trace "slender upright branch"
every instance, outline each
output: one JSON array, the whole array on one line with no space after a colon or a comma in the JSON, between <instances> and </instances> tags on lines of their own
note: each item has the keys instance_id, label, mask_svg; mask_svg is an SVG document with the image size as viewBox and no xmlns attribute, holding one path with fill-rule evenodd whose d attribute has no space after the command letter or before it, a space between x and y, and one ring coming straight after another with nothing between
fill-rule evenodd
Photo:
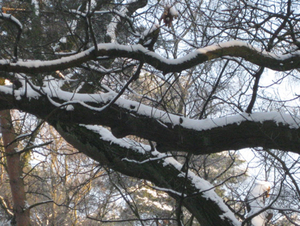
<instances>
[{"instance_id":1,"label":"slender upright branch","mask_svg":"<svg viewBox=\"0 0 300 226\"><path fill-rule=\"evenodd\" d=\"M13 209L14 217L17 226L30 226L30 210L27 208L26 203L25 189L22 174L20 154L17 150L17 143L13 142L16 138L14 129L12 123L11 115L9 110L5 110L0 112L0 121L2 132L3 143L5 150L6 157L7 163L7 168L10 182L10 186L12 194L13 202Z\"/></svg>"}]
</instances>

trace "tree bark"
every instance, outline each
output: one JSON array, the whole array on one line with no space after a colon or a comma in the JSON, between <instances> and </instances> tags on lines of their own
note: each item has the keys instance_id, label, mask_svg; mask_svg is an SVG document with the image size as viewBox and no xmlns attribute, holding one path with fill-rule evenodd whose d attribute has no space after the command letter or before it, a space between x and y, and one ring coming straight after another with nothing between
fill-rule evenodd
<instances>
[{"instance_id":1,"label":"tree bark","mask_svg":"<svg viewBox=\"0 0 300 226\"><path fill-rule=\"evenodd\" d=\"M26 200L24 184L22 174L20 155L17 151L17 142L14 142L16 137L14 129L12 123L11 115L9 110L5 110L0 112L0 120L2 132L2 136L6 157L7 163L7 167L9 178L12 196L13 202L13 206L14 220L17 226L30 226L30 212L28 208L26 208Z\"/></svg>"}]
</instances>

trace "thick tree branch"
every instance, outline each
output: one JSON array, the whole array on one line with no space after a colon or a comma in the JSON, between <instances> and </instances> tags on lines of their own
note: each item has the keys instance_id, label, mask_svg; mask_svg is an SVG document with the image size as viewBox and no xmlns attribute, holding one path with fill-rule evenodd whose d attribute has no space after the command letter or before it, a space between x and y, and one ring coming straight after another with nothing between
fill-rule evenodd
<instances>
[{"instance_id":1,"label":"thick tree branch","mask_svg":"<svg viewBox=\"0 0 300 226\"><path fill-rule=\"evenodd\" d=\"M37 73L55 71L79 66L84 63L90 60L95 60L99 57L106 56L110 58L124 57L143 61L164 73L175 72L179 72L210 60L226 56L239 57L257 65L279 71L285 71L300 68L300 51L297 51L292 54L287 54L278 56L269 52L259 50L250 45L240 41L230 41L232 42L221 43L200 49L196 50L182 58L174 59L166 59L155 53L146 49L141 45L130 45L130 46L113 43L107 44L99 44L96 52L94 47L87 50L71 56L54 60L42 61L32 61L20 60L15 63L8 60L0 60L0 71L24 73Z\"/></svg>"},{"instance_id":2,"label":"thick tree branch","mask_svg":"<svg viewBox=\"0 0 300 226\"><path fill-rule=\"evenodd\" d=\"M182 191L184 194L183 205L193 214L202 225L240 225L231 212L223 202L221 198L218 197L209 183L190 172L187 179L183 176L184 172L180 170L183 167L177 161L168 155L157 152L156 150L152 151L150 147L145 145L141 146L129 140L124 141L120 139L115 139L106 129L93 126L81 126L74 124L70 125L61 122L53 125L64 138L77 149L102 164L123 174L151 181L157 186L162 188L171 196L176 199L181 197Z\"/></svg>"},{"instance_id":3,"label":"thick tree branch","mask_svg":"<svg viewBox=\"0 0 300 226\"><path fill-rule=\"evenodd\" d=\"M39 96L26 98L25 96L20 96L16 99L7 91L0 90L0 110L9 109L18 109L32 114L49 122L56 121L64 122L67 124L79 123L88 124L96 124L110 127L114 135L120 138L129 135L135 135L139 137L157 142L157 149L162 152L171 151L182 151L197 154L203 154L214 153L226 150L238 149L250 147L262 147L272 149L277 149L299 153L300 139L299 120L289 115L281 114L276 112L266 113L243 114L225 118L199 120L195 120L173 115L157 109L146 106L134 101L119 99L113 104L103 110L99 110L112 99L115 95L105 94L99 94L89 95L91 101L87 101L87 95L82 94L74 95L70 94L73 100L68 102L60 107L55 106L47 96ZM66 96L66 93L59 93L55 100L62 102L62 100L57 99L59 95ZM72 105L72 110L68 111L67 105ZM86 102L78 101L83 98L86 98Z\"/></svg>"}]
</instances>

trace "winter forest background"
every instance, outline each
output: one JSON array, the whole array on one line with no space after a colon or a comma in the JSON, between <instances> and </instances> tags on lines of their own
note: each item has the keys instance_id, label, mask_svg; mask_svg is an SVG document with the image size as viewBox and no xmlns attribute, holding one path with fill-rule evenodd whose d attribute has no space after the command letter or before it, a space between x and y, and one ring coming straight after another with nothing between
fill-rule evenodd
<instances>
[{"instance_id":1,"label":"winter forest background","mask_svg":"<svg viewBox=\"0 0 300 226\"><path fill-rule=\"evenodd\" d=\"M16 1L0 0L0 117L1 131L0 172L0 225L199 225L203 226L230 225L300 225L300 121L299 117L300 19L300 2L295 0L133 0L32 0Z\"/></svg>"}]
</instances>

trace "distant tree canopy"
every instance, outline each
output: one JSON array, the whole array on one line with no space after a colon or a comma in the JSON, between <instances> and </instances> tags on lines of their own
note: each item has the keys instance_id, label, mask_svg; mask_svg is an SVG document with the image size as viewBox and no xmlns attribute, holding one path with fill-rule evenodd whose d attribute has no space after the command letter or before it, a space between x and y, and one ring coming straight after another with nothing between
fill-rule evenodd
<instances>
[{"instance_id":1,"label":"distant tree canopy","mask_svg":"<svg viewBox=\"0 0 300 226\"><path fill-rule=\"evenodd\" d=\"M282 221L296 224L299 217L299 148L300 144L299 95L298 91L300 60L300 3L292 0L252 0L230 1L220 0L182 1L110 0L54 1L2 1L2 14L0 11L0 76L2 80L0 88L0 110L15 110L35 116L39 121L35 125L38 129L43 122L48 122L70 144L80 152L97 162L109 172L113 171L151 183L152 188L166 193L174 199L174 210L168 220L171 225L251 225L261 216L261 222L275 225ZM267 180L272 184L270 198L256 211L247 209L253 201L249 197L253 185L255 180ZM257 161L254 180L250 179L245 161L237 150L247 148L248 162L253 158ZM3 157L23 154L14 149L7 151L11 143L4 143ZM33 207L18 206L14 203L12 214L18 214L17 208L33 211ZM152 216L152 221L159 225L166 218ZM93 221L110 221L103 216L94 215ZM147 224L138 213L133 211L140 224ZM32 128L29 132L36 141L36 129ZM265 190L258 195L266 196Z\"/></svg>"}]
</instances>

